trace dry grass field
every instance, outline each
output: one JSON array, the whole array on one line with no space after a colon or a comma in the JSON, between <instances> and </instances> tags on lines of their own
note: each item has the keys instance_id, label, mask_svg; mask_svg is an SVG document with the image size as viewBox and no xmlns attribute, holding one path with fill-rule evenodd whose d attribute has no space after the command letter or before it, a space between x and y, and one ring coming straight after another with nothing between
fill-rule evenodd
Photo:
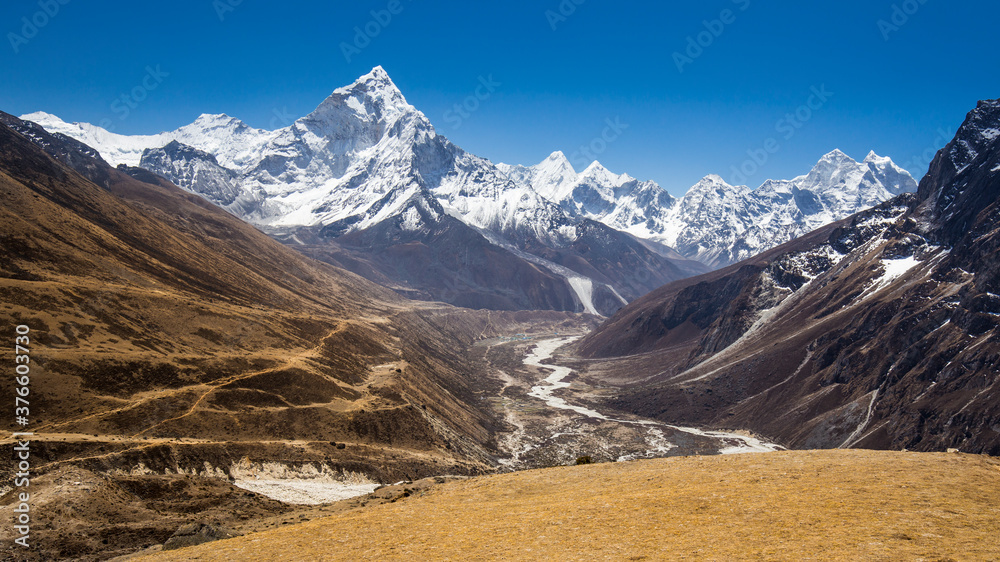
<instances>
[{"instance_id":1,"label":"dry grass field","mask_svg":"<svg viewBox=\"0 0 1000 562\"><path fill-rule=\"evenodd\" d=\"M347 512L301 524L147 557L142 560L464 560L1000 560L1000 459L958 454L841 450L786 452L735 456L690 457L545 469L476 478L439 487L406 501Z\"/></svg>"}]
</instances>

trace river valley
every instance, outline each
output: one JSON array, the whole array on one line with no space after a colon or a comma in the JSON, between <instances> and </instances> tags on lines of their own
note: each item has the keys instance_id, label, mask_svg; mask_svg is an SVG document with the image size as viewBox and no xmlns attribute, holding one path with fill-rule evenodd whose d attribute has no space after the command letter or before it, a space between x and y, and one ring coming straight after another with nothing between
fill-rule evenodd
<instances>
[{"instance_id":1,"label":"river valley","mask_svg":"<svg viewBox=\"0 0 1000 562\"><path fill-rule=\"evenodd\" d=\"M713 431L665 424L661 422L601 411L600 398L614 392L613 388L602 387L599 382L590 380L568 367L559 364L559 350L579 339L578 334L560 337L542 336L489 343L487 354L495 375L503 380L505 386L498 397L491 399L511 429L498 437L498 448L508 456L499 460L506 469L515 470L571 463L582 457L590 457L593 462L627 461L644 458L702 454L731 454L775 451L782 448L744 432Z\"/></svg>"}]
</instances>

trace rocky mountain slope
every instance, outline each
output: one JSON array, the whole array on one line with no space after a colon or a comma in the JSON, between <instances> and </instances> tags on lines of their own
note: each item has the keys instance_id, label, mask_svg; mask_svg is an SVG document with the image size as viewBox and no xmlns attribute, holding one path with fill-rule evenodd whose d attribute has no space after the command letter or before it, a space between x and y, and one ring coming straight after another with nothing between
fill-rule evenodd
<instances>
[{"instance_id":1,"label":"rocky mountain slope","mask_svg":"<svg viewBox=\"0 0 1000 562\"><path fill-rule=\"evenodd\" d=\"M664 286L619 312L580 344L580 353L593 358L617 358L590 364L590 370L634 385L615 402L617 407L669 420L751 429L791 447L860 447L931 450L956 447L966 451L1000 454L1000 398L996 365L1000 364L1000 274L996 258L1000 249L1000 101L984 101L970 113L953 141L938 153L916 194L907 194L729 268Z\"/></svg>"}]
</instances>

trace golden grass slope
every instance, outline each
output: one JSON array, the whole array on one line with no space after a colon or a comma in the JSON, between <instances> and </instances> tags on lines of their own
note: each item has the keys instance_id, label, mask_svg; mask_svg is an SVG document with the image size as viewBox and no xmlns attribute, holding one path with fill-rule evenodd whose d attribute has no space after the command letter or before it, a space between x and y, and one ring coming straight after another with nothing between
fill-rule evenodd
<instances>
[{"instance_id":1,"label":"golden grass slope","mask_svg":"<svg viewBox=\"0 0 1000 562\"><path fill-rule=\"evenodd\" d=\"M346 513L290 527L155 555L143 560L610 560L1000 560L1000 461L992 457L952 454L836 450L787 452L735 456L689 457L547 469L484 477L439 487L422 497Z\"/></svg>"}]
</instances>

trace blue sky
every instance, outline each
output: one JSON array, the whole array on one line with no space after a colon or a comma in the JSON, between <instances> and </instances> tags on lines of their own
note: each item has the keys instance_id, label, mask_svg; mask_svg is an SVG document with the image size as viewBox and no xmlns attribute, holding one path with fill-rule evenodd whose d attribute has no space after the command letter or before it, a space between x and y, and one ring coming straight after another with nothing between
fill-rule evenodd
<instances>
[{"instance_id":1,"label":"blue sky","mask_svg":"<svg viewBox=\"0 0 1000 562\"><path fill-rule=\"evenodd\" d=\"M804 173L825 153L838 147L859 160L871 150L890 156L919 178L927 169L927 153L944 145L979 99L1000 97L1000 53L995 40L1000 7L995 1L883 0L824 2L764 2L760 0L711 0L695 2L613 2L605 0L556 0L489 2L386 0L348 2L233 0L183 0L167 3L65 0L10 1L0 5L0 63L5 81L0 90L0 109L16 115L42 109L66 120L111 123L116 132L134 134L173 129L190 122L201 113L228 113L257 127L273 128L308 113L333 90L382 64L412 104L459 146L497 162L532 164L561 149L579 166L592 155L613 171L656 181L678 196L709 172L755 187L768 178L789 178ZM124 117L119 96L143 85L150 86ZM453 109L458 103L474 109L462 116Z\"/></svg>"}]
</instances>

